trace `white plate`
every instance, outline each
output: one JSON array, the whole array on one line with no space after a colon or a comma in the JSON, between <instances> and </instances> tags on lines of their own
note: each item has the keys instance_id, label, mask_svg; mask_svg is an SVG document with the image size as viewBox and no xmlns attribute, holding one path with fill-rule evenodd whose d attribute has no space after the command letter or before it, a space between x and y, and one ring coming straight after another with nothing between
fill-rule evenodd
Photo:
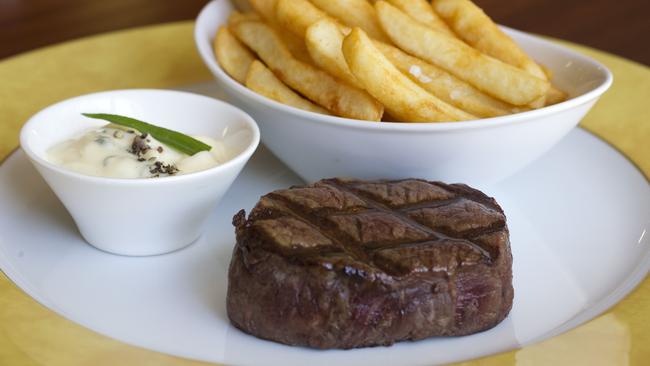
<instances>
[{"instance_id":1,"label":"white plate","mask_svg":"<svg viewBox=\"0 0 650 366\"><path fill-rule=\"evenodd\" d=\"M647 180L617 151L585 131L577 128L545 156L518 174L486 191L500 202L508 217L514 261L515 302L509 317L494 329L475 335L457 338L437 338L382 347L345 351L318 351L281 345L249 336L229 325L225 309L226 273L235 238L230 217L241 208L250 209L262 193L300 183L299 179L263 147L257 152L210 219L213 224L205 235L190 247L172 254L145 258L120 257L96 250L83 241L69 216L20 151L15 152L0 167L0 268L22 289L44 305L73 321L101 333L131 344L179 356L228 364L339 365L426 365L469 359L522 346L566 331L606 310L632 290L646 275L650 266L650 234L645 235L650 223L650 187Z\"/></svg>"}]
</instances>

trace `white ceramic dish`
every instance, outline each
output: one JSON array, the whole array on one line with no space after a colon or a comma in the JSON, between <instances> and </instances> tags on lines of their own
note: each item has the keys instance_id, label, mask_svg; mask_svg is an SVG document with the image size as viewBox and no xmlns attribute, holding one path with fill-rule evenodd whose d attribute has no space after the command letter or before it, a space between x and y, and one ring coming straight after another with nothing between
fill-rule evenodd
<instances>
[{"instance_id":1,"label":"white ceramic dish","mask_svg":"<svg viewBox=\"0 0 650 366\"><path fill-rule=\"evenodd\" d=\"M230 365L373 365L428 365L464 360L519 347L556 335L589 320L613 305L628 293L646 276L650 263L650 235L643 235L650 222L650 186L644 177L618 152L585 131L577 129L542 158L513 176L485 191L497 198L506 212L511 233L515 295L513 310L506 320L494 329L479 334L456 338L437 338L382 347L344 351L318 351L281 345L249 336L230 326L225 312L226 272L235 240L230 218L241 208L250 210L261 194L302 182L264 148L256 153L219 206L211 213L206 233L195 245L168 255L142 258L113 256L86 246L77 233L73 221L20 151L10 156L0 168L0 267L18 286L47 307L86 327L128 343L175 355ZM616 334L603 336L612 347L626 347L627 339ZM585 353L594 345L585 344Z\"/></svg>"},{"instance_id":2,"label":"white ceramic dish","mask_svg":"<svg viewBox=\"0 0 650 366\"><path fill-rule=\"evenodd\" d=\"M45 109L33 116L23 127L20 138L21 146L34 165L71 214L81 234L87 242L105 251L126 255L152 255L166 253L183 247L195 241L203 231L205 220L232 183L255 150L259 142L259 130L252 118L242 111L223 102L197 94L165 90L119 90L85 95L60 102ZM152 179L125 179L90 176L74 172L53 164L46 159L46 151L57 143L69 139L90 128L102 126L108 123L83 117L81 112L96 113L111 113L129 116L189 134L211 136L222 140L235 157L222 164L197 173Z\"/></svg>"},{"instance_id":3,"label":"white ceramic dish","mask_svg":"<svg viewBox=\"0 0 650 366\"><path fill-rule=\"evenodd\" d=\"M225 24L232 7L228 0L214 0L205 6L197 19L195 27L195 39L200 55L223 89L232 98L233 102L249 112L259 122L264 144L287 165L306 181L313 181L330 176L347 176L367 179L416 177L454 182L483 183L495 182L519 170L547 151L574 127L612 83L612 75L603 65L578 53L531 35L504 28L531 56L551 69L554 75L554 82L559 88L568 92L572 98L565 102L538 110L502 117L459 123L401 124L368 122L321 115L286 106L252 92L229 77L219 66L212 49L212 39L219 26Z\"/></svg>"}]
</instances>

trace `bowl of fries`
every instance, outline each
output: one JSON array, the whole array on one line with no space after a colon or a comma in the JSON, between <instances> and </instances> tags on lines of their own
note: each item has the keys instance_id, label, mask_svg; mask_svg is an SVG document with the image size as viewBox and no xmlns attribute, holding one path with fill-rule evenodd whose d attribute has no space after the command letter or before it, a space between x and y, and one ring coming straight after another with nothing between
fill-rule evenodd
<instances>
[{"instance_id":1,"label":"bowl of fries","mask_svg":"<svg viewBox=\"0 0 650 366\"><path fill-rule=\"evenodd\" d=\"M356 177L362 179L395 179L411 177L485 185L496 182L520 170L550 149L575 127L612 83L612 75L603 65L570 49L535 36L497 25L469 0L400 0L378 1L354 0L249 0L237 10L228 0L214 0L205 6L196 21L195 40L201 57L232 101L253 115L260 127L263 143L280 159L306 181L315 181L328 176Z\"/></svg>"}]
</instances>

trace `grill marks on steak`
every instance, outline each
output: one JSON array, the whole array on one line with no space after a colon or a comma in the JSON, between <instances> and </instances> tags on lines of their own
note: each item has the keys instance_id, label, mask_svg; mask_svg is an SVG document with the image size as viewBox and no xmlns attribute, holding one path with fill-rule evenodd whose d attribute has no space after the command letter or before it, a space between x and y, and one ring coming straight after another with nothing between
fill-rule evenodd
<instances>
[{"instance_id":1,"label":"grill marks on steak","mask_svg":"<svg viewBox=\"0 0 650 366\"><path fill-rule=\"evenodd\" d=\"M444 207L421 207L408 210L407 215L414 220L426 226L444 233L450 236L455 237L471 238L496 229L501 229L505 223L505 216L499 212L487 207L480 203L463 198L448 202Z\"/></svg>"},{"instance_id":2,"label":"grill marks on steak","mask_svg":"<svg viewBox=\"0 0 650 366\"><path fill-rule=\"evenodd\" d=\"M269 220L263 220L257 223L258 229L262 231L273 243L286 250L293 250L317 248L320 249L334 246L333 242L317 230L310 225L298 219L291 217L285 216Z\"/></svg>"},{"instance_id":3,"label":"grill marks on steak","mask_svg":"<svg viewBox=\"0 0 650 366\"><path fill-rule=\"evenodd\" d=\"M386 183L370 183L331 179L321 181L309 187L289 189L273 192L263 198L251 214L254 219L253 228L266 238L265 242L272 244L265 249L311 262L319 256L327 261L327 253L336 253L371 263L374 271L385 272L392 275L403 275L411 272L434 271L445 272L459 265L472 265L480 261L488 263L492 260L491 254L499 254L489 246L490 240L484 243L476 238L504 228L505 218L502 213L480 202L486 196L473 189L469 198L460 196L435 184L418 180L409 180ZM435 260L429 265L420 261L403 261L401 254L414 258L434 256ZM461 187L463 194L469 191Z\"/></svg>"},{"instance_id":4,"label":"grill marks on steak","mask_svg":"<svg viewBox=\"0 0 650 366\"><path fill-rule=\"evenodd\" d=\"M394 208L398 208L408 204L412 205L424 202L439 201L454 198L454 194L432 183L419 180L405 180L401 181L387 183L381 182L370 182L352 183L351 188L355 191L374 200L381 202L390 207Z\"/></svg>"},{"instance_id":5,"label":"grill marks on steak","mask_svg":"<svg viewBox=\"0 0 650 366\"><path fill-rule=\"evenodd\" d=\"M331 216L329 219L335 226L338 231L337 236L342 236L346 235L354 244L362 246L366 248L372 248L378 245L390 245L395 243L421 241L426 240L431 238L431 234L421 229L409 222L401 219L396 216L390 216L379 210L369 210L364 212L353 214L342 214Z\"/></svg>"},{"instance_id":6,"label":"grill marks on steak","mask_svg":"<svg viewBox=\"0 0 650 366\"><path fill-rule=\"evenodd\" d=\"M284 343L322 348L345 348L386 344L405 339L418 339L435 335L458 335L471 333L492 327L506 316L512 304L511 259L505 216L495 200L463 184L449 185L418 180L364 182L355 180L327 179L308 186L276 191L263 196L246 221L242 210L233 219L237 234L237 246L234 251L229 275L228 312L233 324L252 334Z\"/></svg>"},{"instance_id":7,"label":"grill marks on steak","mask_svg":"<svg viewBox=\"0 0 650 366\"><path fill-rule=\"evenodd\" d=\"M385 271L393 275L404 275L413 272L453 272L458 267L475 265L481 263L486 263L489 261L483 252L469 245L465 241L451 240L444 240L435 242L419 243L416 245L411 245L377 250L373 255L374 262Z\"/></svg>"}]
</instances>

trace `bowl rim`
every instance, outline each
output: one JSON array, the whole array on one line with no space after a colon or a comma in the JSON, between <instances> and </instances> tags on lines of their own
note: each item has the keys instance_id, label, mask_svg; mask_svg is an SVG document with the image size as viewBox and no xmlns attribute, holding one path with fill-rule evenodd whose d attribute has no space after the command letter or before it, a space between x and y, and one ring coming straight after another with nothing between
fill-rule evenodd
<instances>
[{"instance_id":1,"label":"bowl rim","mask_svg":"<svg viewBox=\"0 0 650 366\"><path fill-rule=\"evenodd\" d=\"M202 179L221 174L226 170L241 163L245 164L257 148L260 141L260 133L259 128L253 118L241 109L223 101L202 95L188 92L164 89L147 88L118 89L85 94L62 100L46 107L30 117L22 127L20 133L20 147L34 163L52 171L70 178L97 184L141 186L177 184L185 181ZM211 167L207 169L186 174L164 177L158 179L146 178L125 178L105 177L89 175L70 170L50 162L43 158L30 147L30 133L34 126L45 121L44 116L48 115L53 109L58 108L65 104L70 104L82 102L87 99L115 95L128 95L134 93L163 94L181 96L187 98L194 98L203 102L216 104L221 108L229 109L242 117L247 129L252 132L251 141L245 148L236 155L222 164Z\"/></svg>"},{"instance_id":2,"label":"bowl rim","mask_svg":"<svg viewBox=\"0 0 650 366\"><path fill-rule=\"evenodd\" d=\"M203 61L218 81L222 82L225 87L248 99L252 99L268 108L293 115L302 119L330 125L363 130L405 132L429 132L487 128L516 123L522 123L568 110L596 99L610 87L613 81L613 76L611 72L606 66L594 59L561 45L549 41L538 36L499 25L508 35L512 34L533 40L548 48L565 53L574 59L578 59L590 65L595 69L603 73L603 80L590 90L578 96L556 104L528 111L507 115L467 121L451 122L399 122L379 123L375 121L360 120L321 114L304 110L286 105L261 95L249 89L232 78L222 69L216 59L213 49L211 35L206 39L203 35L209 13L214 12L223 0L212 0L203 7L195 21L194 32L196 46Z\"/></svg>"}]
</instances>

